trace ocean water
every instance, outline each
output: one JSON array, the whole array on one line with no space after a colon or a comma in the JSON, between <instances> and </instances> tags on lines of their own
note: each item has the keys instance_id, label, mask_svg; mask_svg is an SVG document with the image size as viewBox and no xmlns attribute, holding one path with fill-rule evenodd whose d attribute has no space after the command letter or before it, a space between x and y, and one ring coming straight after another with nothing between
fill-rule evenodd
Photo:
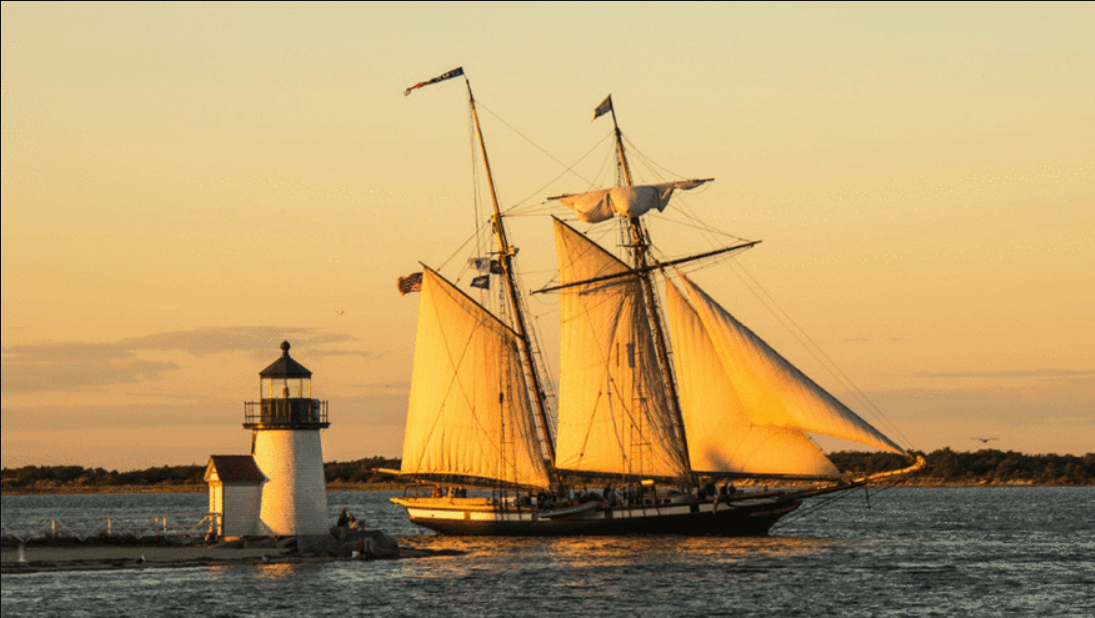
<instances>
[{"instance_id":1,"label":"ocean water","mask_svg":"<svg viewBox=\"0 0 1095 618\"><path fill-rule=\"evenodd\" d=\"M1010 616L1090 618L1095 615L1095 488L1016 488L900 488L869 494L857 492L816 509L801 508L767 538L606 537L550 539L505 539L435 536L408 523L401 509L387 502L390 492L332 492L329 497L332 519L344 505L371 527L380 528L414 547L462 550L464 555L388 561L207 567L4 575L0 598L3 616L208 616L213 617L348 616L613 616L779 616ZM4 496L1 503L5 528L31 525L45 517L76 517L137 511L150 515L203 512L205 494L97 496Z\"/></svg>"}]
</instances>

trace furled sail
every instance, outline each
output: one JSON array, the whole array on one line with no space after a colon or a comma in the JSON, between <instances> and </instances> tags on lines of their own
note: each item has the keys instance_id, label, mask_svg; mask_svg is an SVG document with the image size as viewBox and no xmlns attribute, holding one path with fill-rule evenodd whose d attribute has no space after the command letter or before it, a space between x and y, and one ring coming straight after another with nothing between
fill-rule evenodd
<instances>
[{"instance_id":1,"label":"furled sail","mask_svg":"<svg viewBox=\"0 0 1095 618\"><path fill-rule=\"evenodd\" d=\"M688 451L692 469L697 472L784 475L819 477L840 477L840 472L810 439L799 430L785 427L753 424L724 369L713 343L697 313L674 285L666 282L666 309L671 340L673 344L677 391L688 442Z\"/></svg>"},{"instance_id":2,"label":"furled sail","mask_svg":"<svg viewBox=\"0 0 1095 618\"><path fill-rule=\"evenodd\" d=\"M709 179L695 179L650 185L623 186L554 198L573 210L581 221L589 223L597 223L611 218L616 214L633 217L641 216L653 208L660 212L665 209L674 191L678 189L685 190L692 189L705 183Z\"/></svg>"},{"instance_id":3,"label":"furled sail","mask_svg":"<svg viewBox=\"0 0 1095 618\"><path fill-rule=\"evenodd\" d=\"M673 426L673 415L662 375L658 367L638 276L622 274L631 271L627 265L570 227L556 219L556 239L561 283L568 284L616 274L622 275L603 281L565 288L561 292L562 339L556 460L557 468L588 472L677 478L689 471L683 448Z\"/></svg>"},{"instance_id":4,"label":"furled sail","mask_svg":"<svg viewBox=\"0 0 1095 618\"><path fill-rule=\"evenodd\" d=\"M540 450L533 414L521 367L517 334L489 312L433 271L426 269L423 275L414 360L401 471L408 474L462 475L497 480L520 485L546 487L549 483L548 471Z\"/></svg>"},{"instance_id":5,"label":"furled sail","mask_svg":"<svg viewBox=\"0 0 1095 618\"><path fill-rule=\"evenodd\" d=\"M736 397L753 425L780 427L841 438L901 454L904 450L837 400L776 352L755 334L739 322L690 280L682 276L682 282L711 341Z\"/></svg>"}]
</instances>

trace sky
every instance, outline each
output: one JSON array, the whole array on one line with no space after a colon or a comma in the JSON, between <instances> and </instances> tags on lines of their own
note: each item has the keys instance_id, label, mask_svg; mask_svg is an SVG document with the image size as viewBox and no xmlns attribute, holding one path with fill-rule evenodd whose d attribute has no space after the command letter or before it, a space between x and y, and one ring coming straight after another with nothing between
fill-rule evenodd
<instances>
[{"instance_id":1,"label":"sky","mask_svg":"<svg viewBox=\"0 0 1095 618\"><path fill-rule=\"evenodd\" d=\"M138 3L2 3L2 404L1 465L79 465L121 470L205 462L210 454L248 452L243 402L258 399L259 373L290 340L293 357L313 371L313 395L329 401L331 426L323 435L326 461L400 455L418 298L398 295L395 280L426 265L451 267L478 224L466 90L457 79L403 95L407 87L462 65L473 86L502 205L509 213L527 288L547 286L552 277L551 195L584 190L604 177L611 121L590 122L593 110L610 92L641 181L696 177L717 179L649 221L654 242L670 256L701 248L683 212L735 237L763 240L759 246L693 275L721 303L808 374L901 443L920 450L997 448L1032 453L1089 453L1095 438L1095 3L670 4ZM543 325L549 367L557 356L557 303L536 295L529 306ZM815 357L784 324L799 326L825 355ZM843 373L824 371L826 357Z\"/></svg>"}]
</instances>

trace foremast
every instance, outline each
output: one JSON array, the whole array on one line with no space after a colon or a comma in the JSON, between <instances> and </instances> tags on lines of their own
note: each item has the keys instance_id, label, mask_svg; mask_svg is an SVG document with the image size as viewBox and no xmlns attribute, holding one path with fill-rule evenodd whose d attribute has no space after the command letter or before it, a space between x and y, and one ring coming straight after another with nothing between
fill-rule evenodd
<instances>
[{"instance_id":1,"label":"foremast","mask_svg":"<svg viewBox=\"0 0 1095 618\"><path fill-rule=\"evenodd\" d=\"M498 248L499 261L506 283L505 287L512 312L514 329L519 339L524 359L525 376L532 388L532 396L542 432L541 441L547 453L550 465L549 469L554 476L555 451L540 378L535 362L531 339L528 333L523 305L516 284L513 261L516 251L509 243L498 199L473 93L468 78L464 75L468 96L468 100L475 126L478 143L483 161L493 209L491 221Z\"/></svg>"}]
</instances>

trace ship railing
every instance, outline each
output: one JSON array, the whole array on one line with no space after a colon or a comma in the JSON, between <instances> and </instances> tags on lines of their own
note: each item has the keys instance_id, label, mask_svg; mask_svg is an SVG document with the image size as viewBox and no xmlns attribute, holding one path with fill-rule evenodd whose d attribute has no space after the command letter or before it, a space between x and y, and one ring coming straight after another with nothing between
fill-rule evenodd
<instances>
[{"instance_id":1,"label":"ship railing","mask_svg":"<svg viewBox=\"0 0 1095 618\"><path fill-rule=\"evenodd\" d=\"M152 539L187 542L203 539L212 531L219 529L221 514L212 512L202 513L187 513L174 516L158 515L147 517L106 517L66 521L59 518L45 518L17 531L4 524L1 531L3 544L24 543L39 541L74 541L82 543L92 540L141 540Z\"/></svg>"}]
</instances>

